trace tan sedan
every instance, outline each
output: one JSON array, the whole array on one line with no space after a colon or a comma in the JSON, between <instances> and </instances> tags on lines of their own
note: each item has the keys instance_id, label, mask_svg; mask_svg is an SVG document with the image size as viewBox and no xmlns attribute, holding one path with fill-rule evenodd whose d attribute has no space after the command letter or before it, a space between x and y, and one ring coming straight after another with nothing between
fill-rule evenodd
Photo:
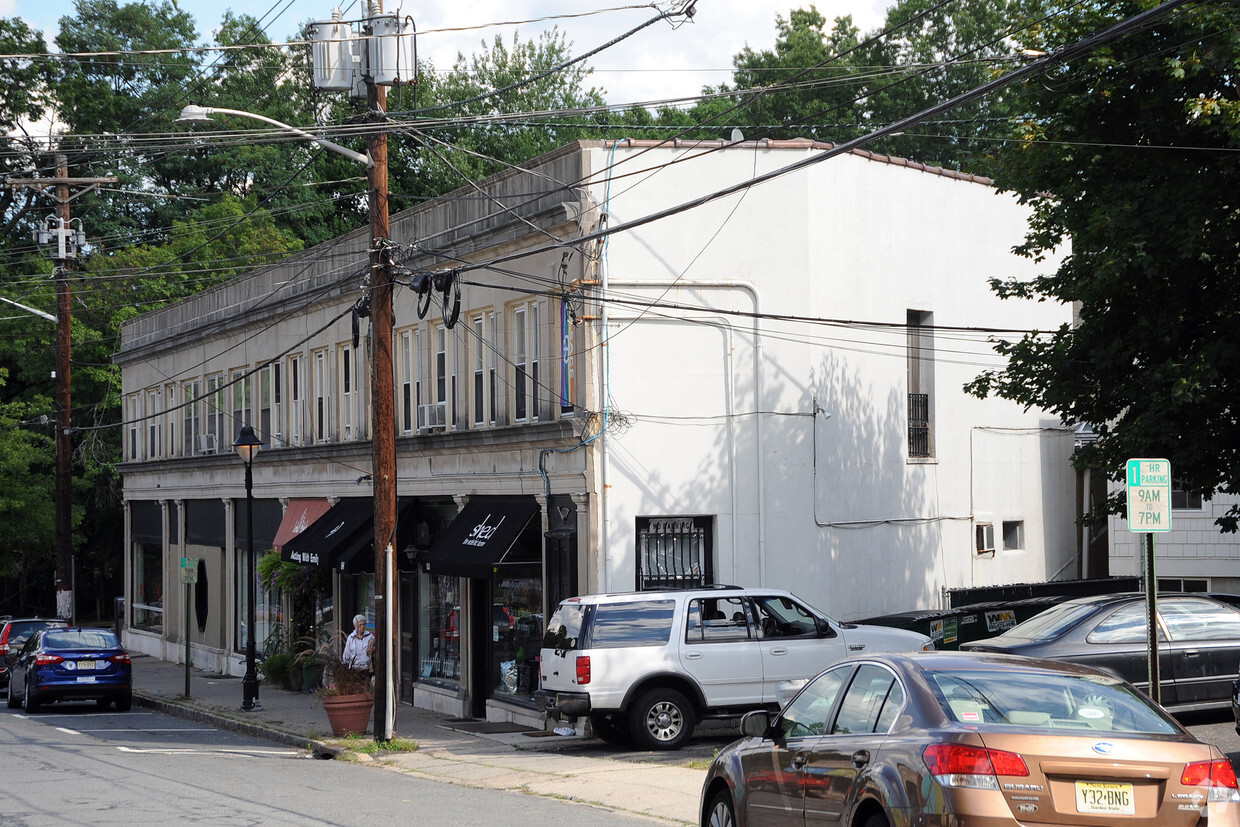
<instances>
[{"instance_id":1,"label":"tan sedan","mask_svg":"<svg viewBox=\"0 0 1240 827\"><path fill-rule=\"evenodd\" d=\"M873 655L837 663L816 677L777 716L755 711L742 719L742 738L721 751L710 766L702 794L701 823L705 827L745 827L749 825L838 825L866 827L1023 825L1027 824L1155 826L1240 825L1240 791L1233 767L1217 748L1200 742L1130 684L1082 666L1000 655L958 652Z\"/></svg>"}]
</instances>

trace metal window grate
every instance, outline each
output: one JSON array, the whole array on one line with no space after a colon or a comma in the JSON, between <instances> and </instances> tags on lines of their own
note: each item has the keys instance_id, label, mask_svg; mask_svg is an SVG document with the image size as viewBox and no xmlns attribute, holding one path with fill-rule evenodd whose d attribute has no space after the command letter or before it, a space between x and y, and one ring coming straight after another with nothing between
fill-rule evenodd
<instances>
[{"instance_id":1,"label":"metal window grate","mask_svg":"<svg viewBox=\"0 0 1240 827\"><path fill-rule=\"evenodd\" d=\"M702 517L676 517L672 518L639 518L637 522L637 590L645 590L663 588L687 588L704 586L713 583L710 519Z\"/></svg>"},{"instance_id":2,"label":"metal window grate","mask_svg":"<svg viewBox=\"0 0 1240 827\"><path fill-rule=\"evenodd\" d=\"M908 398L908 419L909 457L930 457L929 394L915 394L909 393Z\"/></svg>"}]
</instances>

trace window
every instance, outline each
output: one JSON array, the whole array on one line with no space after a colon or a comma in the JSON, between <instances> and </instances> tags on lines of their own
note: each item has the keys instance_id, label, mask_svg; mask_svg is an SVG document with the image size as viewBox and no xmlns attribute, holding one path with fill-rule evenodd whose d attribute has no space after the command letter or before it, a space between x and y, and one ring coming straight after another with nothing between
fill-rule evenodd
<instances>
[{"instance_id":1,"label":"window","mask_svg":"<svg viewBox=\"0 0 1240 827\"><path fill-rule=\"evenodd\" d=\"M975 547L978 554L995 552L995 545L994 528L993 524L986 523L976 525L976 543Z\"/></svg>"},{"instance_id":2,"label":"window","mask_svg":"<svg viewBox=\"0 0 1240 827\"><path fill-rule=\"evenodd\" d=\"M864 664L858 670L843 698L831 734L849 734L874 732L878 727L880 715L896 682L893 674L876 665Z\"/></svg>"},{"instance_id":3,"label":"window","mask_svg":"<svg viewBox=\"0 0 1240 827\"><path fill-rule=\"evenodd\" d=\"M1018 550L1024 548L1024 530L1023 521L1003 521L1002 526L1004 548L1007 550Z\"/></svg>"},{"instance_id":4,"label":"window","mask_svg":"<svg viewBox=\"0 0 1240 827\"><path fill-rule=\"evenodd\" d=\"M686 634L686 642L693 643L748 640L753 636L748 619L745 601L741 598L698 598L690 601Z\"/></svg>"},{"instance_id":5,"label":"window","mask_svg":"<svg viewBox=\"0 0 1240 827\"><path fill-rule=\"evenodd\" d=\"M252 388L251 379L244 370L237 370L232 373L231 389L233 398L233 417L231 433L235 436L243 425L249 425L253 428L252 411L253 402L251 392ZM229 438L229 445L235 440Z\"/></svg>"},{"instance_id":6,"label":"window","mask_svg":"<svg viewBox=\"0 0 1240 827\"><path fill-rule=\"evenodd\" d=\"M1203 498L1201 494L1189 492L1183 480L1173 478L1171 485L1171 509L1176 510L1201 510L1203 506Z\"/></svg>"},{"instance_id":7,"label":"window","mask_svg":"<svg viewBox=\"0 0 1240 827\"><path fill-rule=\"evenodd\" d=\"M934 348L931 327L933 314L924 311L908 310L906 315L907 323L908 442L908 457L913 458L928 458L933 456L933 420L932 395L934 379Z\"/></svg>"},{"instance_id":8,"label":"window","mask_svg":"<svg viewBox=\"0 0 1240 827\"><path fill-rule=\"evenodd\" d=\"M1158 592L1209 592L1209 585L1207 579L1195 578L1160 578L1157 581Z\"/></svg>"},{"instance_id":9,"label":"window","mask_svg":"<svg viewBox=\"0 0 1240 827\"><path fill-rule=\"evenodd\" d=\"M827 671L816 678L800 692L784 710L776 724L785 738L792 738L823 735L840 690L853 667L848 665Z\"/></svg>"},{"instance_id":10,"label":"window","mask_svg":"<svg viewBox=\"0 0 1240 827\"><path fill-rule=\"evenodd\" d=\"M435 361L434 365L435 399L436 404L446 405L448 397L448 365L447 342L447 332L445 327L439 325L435 330Z\"/></svg>"},{"instance_id":11,"label":"window","mask_svg":"<svg viewBox=\"0 0 1240 827\"><path fill-rule=\"evenodd\" d=\"M649 517L636 519L637 541L637 591L665 587L686 588L711 584L713 580L711 558L712 552L711 517Z\"/></svg>"},{"instance_id":12,"label":"window","mask_svg":"<svg viewBox=\"0 0 1240 827\"><path fill-rule=\"evenodd\" d=\"M177 407L177 400L176 385L168 385L165 390L166 405L164 418L166 419L167 439L167 456L172 457L179 455L180 448L176 440L176 418L181 415Z\"/></svg>"},{"instance_id":13,"label":"window","mask_svg":"<svg viewBox=\"0 0 1240 827\"><path fill-rule=\"evenodd\" d=\"M257 430L264 449L270 449L273 444L273 435L272 431L273 417L273 365L266 365L259 370L258 377L258 404L259 412Z\"/></svg>"},{"instance_id":14,"label":"window","mask_svg":"<svg viewBox=\"0 0 1240 827\"><path fill-rule=\"evenodd\" d=\"M129 424L129 459L135 462L139 457L139 448L140 442L138 425L140 402L140 397L135 394L128 397L126 418Z\"/></svg>"},{"instance_id":15,"label":"window","mask_svg":"<svg viewBox=\"0 0 1240 827\"><path fill-rule=\"evenodd\" d=\"M1139 643L1146 640L1147 629L1146 614L1147 609L1144 601L1138 601L1117 609L1108 617L1098 624L1086 638L1088 643ZM1159 640L1165 640L1165 635L1160 625L1159 632Z\"/></svg>"},{"instance_id":16,"label":"window","mask_svg":"<svg viewBox=\"0 0 1240 827\"><path fill-rule=\"evenodd\" d=\"M1158 609L1172 641L1205 641L1226 640L1240 638L1240 612L1228 606L1214 603L1203 599L1187 598L1163 600L1159 603Z\"/></svg>"},{"instance_id":17,"label":"window","mask_svg":"<svg viewBox=\"0 0 1240 827\"><path fill-rule=\"evenodd\" d=\"M304 379L302 361L301 357L292 357L289 362L290 401L290 442L294 445L300 445L302 438Z\"/></svg>"},{"instance_id":18,"label":"window","mask_svg":"<svg viewBox=\"0 0 1240 827\"><path fill-rule=\"evenodd\" d=\"M488 340L489 380L489 422L494 425L497 421L498 387L498 338L496 330L496 315L492 312L488 317L488 326L492 337Z\"/></svg>"},{"instance_id":19,"label":"window","mask_svg":"<svg viewBox=\"0 0 1240 827\"><path fill-rule=\"evenodd\" d=\"M513 314L513 344L512 348L514 373L513 390L513 416L515 421L524 421L528 416L529 371L527 348L527 311L525 307L518 307Z\"/></svg>"},{"instance_id":20,"label":"window","mask_svg":"<svg viewBox=\"0 0 1240 827\"><path fill-rule=\"evenodd\" d=\"M232 440L227 438L228 433L225 427L225 381L223 373L207 377L206 384L206 432L203 437L202 453L213 454L220 450L221 445L230 445Z\"/></svg>"},{"instance_id":21,"label":"window","mask_svg":"<svg viewBox=\"0 0 1240 827\"><path fill-rule=\"evenodd\" d=\"M541 349L540 336L541 332L539 306L536 302L530 306L529 348L528 353L530 369L530 418L536 420L540 418L540 410L539 399L541 395L540 358Z\"/></svg>"},{"instance_id":22,"label":"window","mask_svg":"<svg viewBox=\"0 0 1240 827\"><path fill-rule=\"evenodd\" d=\"M183 432L185 456L192 456L200 452L198 446L202 434L200 390L200 384L197 380L184 383L184 427Z\"/></svg>"},{"instance_id":23,"label":"window","mask_svg":"<svg viewBox=\"0 0 1240 827\"><path fill-rule=\"evenodd\" d=\"M147 457L151 459L162 457L162 435L160 431L160 404L161 390L149 390L147 396L147 406L146 417L148 436Z\"/></svg>"},{"instance_id":24,"label":"window","mask_svg":"<svg viewBox=\"0 0 1240 827\"><path fill-rule=\"evenodd\" d=\"M314 363L313 367L314 377L313 442L326 442L329 438L330 396L328 363L326 350L313 353Z\"/></svg>"},{"instance_id":25,"label":"window","mask_svg":"<svg viewBox=\"0 0 1240 827\"><path fill-rule=\"evenodd\" d=\"M486 342L484 321L485 317L480 315L473 320L473 379L472 420L475 425L484 424L486 415L486 363L485 346Z\"/></svg>"},{"instance_id":26,"label":"window","mask_svg":"<svg viewBox=\"0 0 1240 827\"><path fill-rule=\"evenodd\" d=\"M401 334L400 341L400 393L401 415L401 433L412 433L415 413L415 402L413 394L413 377L414 373L413 356L413 337L411 332L406 331Z\"/></svg>"},{"instance_id":27,"label":"window","mask_svg":"<svg viewBox=\"0 0 1240 827\"><path fill-rule=\"evenodd\" d=\"M598 605L589 633L591 648L621 648L639 646L664 646L670 641L675 601L668 599L606 603Z\"/></svg>"},{"instance_id":28,"label":"window","mask_svg":"<svg viewBox=\"0 0 1240 827\"><path fill-rule=\"evenodd\" d=\"M355 439L357 435L354 430L354 423L356 415L356 396L355 391L354 352L350 346L345 345L340 348L340 362L341 418L341 439L347 441Z\"/></svg>"}]
</instances>

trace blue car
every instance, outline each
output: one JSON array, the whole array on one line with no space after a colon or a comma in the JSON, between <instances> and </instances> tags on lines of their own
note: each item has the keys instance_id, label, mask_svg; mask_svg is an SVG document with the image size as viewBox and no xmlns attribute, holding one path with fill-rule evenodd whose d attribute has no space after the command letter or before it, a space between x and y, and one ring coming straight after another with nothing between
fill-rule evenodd
<instances>
[{"instance_id":1,"label":"blue car","mask_svg":"<svg viewBox=\"0 0 1240 827\"><path fill-rule=\"evenodd\" d=\"M129 654L122 648L115 634L107 629L80 628L49 628L35 633L28 639L12 664L7 704L9 708L23 707L28 712L34 712L44 705L55 702L94 700L102 709L114 702L118 711L128 711L132 705L132 668Z\"/></svg>"}]
</instances>

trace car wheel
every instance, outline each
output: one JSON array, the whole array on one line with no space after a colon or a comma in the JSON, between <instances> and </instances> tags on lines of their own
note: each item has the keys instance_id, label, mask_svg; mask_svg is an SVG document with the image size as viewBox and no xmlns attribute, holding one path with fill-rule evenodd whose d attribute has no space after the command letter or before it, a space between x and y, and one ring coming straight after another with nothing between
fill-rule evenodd
<instances>
[{"instance_id":1,"label":"car wheel","mask_svg":"<svg viewBox=\"0 0 1240 827\"><path fill-rule=\"evenodd\" d=\"M106 710L111 703L111 699L104 698L96 699L96 707L101 710Z\"/></svg>"},{"instance_id":2,"label":"car wheel","mask_svg":"<svg viewBox=\"0 0 1240 827\"><path fill-rule=\"evenodd\" d=\"M871 815L866 819L862 826L863 827L889 827L888 821L883 813L879 812Z\"/></svg>"},{"instance_id":3,"label":"car wheel","mask_svg":"<svg viewBox=\"0 0 1240 827\"><path fill-rule=\"evenodd\" d=\"M22 706L26 713L33 713L38 711L40 706L38 701L32 694L27 686L22 698Z\"/></svg>"},{"instance_id":4,"label":"car wheel","mask_svg":"<svg viewBox=\"0 0 1240 827\"><path fill-rule=\"evenodd\" d=\"M669 750L679 748L691 735L695 725L693 709L683 694L675 690L660 688L647 691L640 696L629 712L630 728L632 736L638 745L647 749Z\"/></svg>"},{"instance_id":5,"label":"car wheel","mask_svg":"<svg viewBox=\"0 0 1240 827\"><path fill-rule=\"evenodd\" d=\"M708 810L705 815L702 827L735 827L736 822L732 800L727 790L720 790L712 799Z\"/></svg>"},{"instance_id":6,"label":"car wheel","mask_svg":"<svg viewBox=\"0 0 1240 827\"><path fill-rule=\"evenodd\" d=\"M590 721L592 729L595 735L606 743L618 746L628 746L632 744L632 740L627 721L621 716L617 714L590 714Z\"/></svg>"},{"instance_id":7,"label":"car wheel","mask_svg":"<svg viewBox=\"0 0 1240 827\"><path fill-rule=\"evenodd\" d=\"M115 699L115 703L117 711L122 712L129 712L132 706L132 693L128 693Z\"/></svg>"},{"instance_id":8,"label":"car wheel","mask_svg":"<svg viewBox=\"0 0 1240 827\"><path fill-rule=\"evenodd\" d=\"M20 701L12 690L12 683L10 683L7 695L7 707L11 709L18 708L20 705Z\"/></svg>"}]
</instances>

